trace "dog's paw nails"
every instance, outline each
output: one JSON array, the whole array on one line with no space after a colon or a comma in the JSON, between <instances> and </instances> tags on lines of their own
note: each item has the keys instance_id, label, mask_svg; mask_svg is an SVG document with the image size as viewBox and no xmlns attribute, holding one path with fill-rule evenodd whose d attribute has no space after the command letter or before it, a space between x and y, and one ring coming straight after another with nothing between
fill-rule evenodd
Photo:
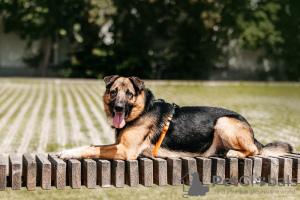
<instances>
[{"instance_id":1,"label":"dog's paw nails","mask_svg":"<svg viewBox=\"0 0 300 200\"><path fill-rule=\"evenodd\" d=\"M238 158L238 152L234 150L229 150L226 155L227 158Z\"/></svg>"},{"instance_id":2,"label":"dog's paw nails","mask_svg":"<svg viewBox=\"0 0 300 200\"><path fill-rule=\"evenodd\" d=\"M74 150L66 150L64 151L63 151L57 154L58 158L65 160L72 159L80 159L81 156Z\"/></svg>"}]
</instances>

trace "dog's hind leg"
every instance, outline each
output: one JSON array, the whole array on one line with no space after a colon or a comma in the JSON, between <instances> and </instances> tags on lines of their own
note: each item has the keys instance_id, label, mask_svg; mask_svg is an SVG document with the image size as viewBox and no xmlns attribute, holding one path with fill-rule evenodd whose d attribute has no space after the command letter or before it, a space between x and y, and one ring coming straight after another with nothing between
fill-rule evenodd
<instances>
[{"instance_id":1,"label":"dog's hind leg","mask_svg":"<svg viewBox=\"0 0 300 200\"><path fill-rule=\"evenodd\" d=\"M214 135L213 141L212 143L208 150L203 153L202 156L202 157L206 157L217 156L221 149L223 149L222 139L220 137L218 132L216 131L215 130Z\"/></svg>"},{"instance_id":2,"label":"dog's hind leg","mask_svg":"<svg viewBox=\"0 0 300 200\"><path fill-rule=\"evenodd\" d=\"M218 119L216 124L215 127L215 132L217 132L222 141L224 150L227 151L226 157L231 158L235 157L238 158L244 158L248 156L255 155L259 153L259 151L256 145L255 146L252 130L250 126L247 123L234 118L227 117L223 117Z\"/></svg>"}]
</instances>

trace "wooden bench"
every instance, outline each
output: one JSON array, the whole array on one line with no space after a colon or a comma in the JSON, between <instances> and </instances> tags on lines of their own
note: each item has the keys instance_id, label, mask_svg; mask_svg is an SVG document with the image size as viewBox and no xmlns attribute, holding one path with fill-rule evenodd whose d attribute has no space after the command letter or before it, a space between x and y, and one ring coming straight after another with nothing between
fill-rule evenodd
<instances>
[{"instance_id":1,"label":"wooden bench","mask_svg":"<svg viewBox=\"0 0 300 200\"><path fill-rule=\"evenodd\" d=\"M251 179L242 178L244 176L253 177L253 184L262 180L267 182L269 175L271 182L285 181L285 183L291 183L292 178L296 178L298 183L300 183L300 153L294 153L279 157L274 157L252 156L242 159L233 158L231 159L215 157L205 158L200 157L192 158L169 158L165 159L159 158L152 159L143 157L131 161L96 159L88 159L80 160L72 159L64 161L51 154L46 155L42 154L36 154L34 158L31 154L25 154L21 157L13 154L8 156L8 165L6 162L4 156L0 153L0 190L5 190L8 186L15 190L20 190L22 186L30 190L35 190L38 186L44 190L48 190L53 186L61 190L68 186L74 189L79 189L83 185L88 188L105 187L109 187L112 185L116 187L122 187L126 184L131 187L136 187L140 184L144 186L150 187L154 184L161 186L168 186L166 185L178 186L182 184L182 180L187 185L191 185L193 177L192 172L199 172L200 181L205 185L211 184L214 176L218 176L223 180L227 177L229 180L242 179L230 184L245 183ZM7 168L9 172L7 177ZM222 181L217 184L223 184Z\"/></svg>"}]
</instances>

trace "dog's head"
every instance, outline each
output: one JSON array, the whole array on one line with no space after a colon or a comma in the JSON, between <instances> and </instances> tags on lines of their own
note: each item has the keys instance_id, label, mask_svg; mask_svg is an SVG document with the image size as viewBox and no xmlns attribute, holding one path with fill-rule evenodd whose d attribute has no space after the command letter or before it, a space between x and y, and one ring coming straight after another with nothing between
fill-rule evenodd
<instances>
[{"instance_id":1,"label":"dog's head","mask_svg":"<svg viewBox=\"0 0 300 200\"><path fill-rule=\"evenodd\" d=\"M145 105L145 96L144 92L145 88L143 81L136 77L121 77L117 75L109 76L103 78L106 86L106 90L103 96L104 108L109 121L114 127L119 129L124 127L126 123L131 121L135 119L143 112Z\"/></svg>"}]
</instances>

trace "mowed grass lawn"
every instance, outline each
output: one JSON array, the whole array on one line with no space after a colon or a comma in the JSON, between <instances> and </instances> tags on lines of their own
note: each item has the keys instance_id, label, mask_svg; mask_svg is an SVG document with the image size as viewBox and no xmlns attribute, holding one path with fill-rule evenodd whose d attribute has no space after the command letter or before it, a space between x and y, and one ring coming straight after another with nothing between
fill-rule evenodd
<instances>
[{"instance_id":1,"label":"mowed grass lawn","mask_svg":"<svg viewBox=\"0 0 300 200\"><path fill-rule=\"evenodd\" d=\"M108 144L113 142L114 138L113 131L107 123L102 104L102 97L105 87L102 80L37 79L1 78L0 83L0 154L21 153L39 153L56 152L63 149L92 144ZM243 115L253 127L256 138L264 144L275 141L286 141L292 144L296 150L300 151L300 139L299 135L300 129L300 84L296 83L219 82L195 82L161 81L145 81L147 87L151 89L157 98L161 98L171 103L173 102L181 106L187 106L196 105L221 107L235 111ZM122 189L111 188L105 189L99 187L94 190L83 189L77 190L68 189L60 191L53 188L49 191L43 191L39 189L33 192L27 192L24 188L20 191L13 191L9 188L5 191L0 192L0 199L123 199L182 199L182 187L161 187L154 186L150 188L141 186L137 188L126 187ZM250 194L246 195L230 194L226 195L214 192L217 189L231 191L244 191L244 187L236 187L210 186L210 192L204 198L216 199L221 198L239 199L268 198L281 198L283 194ZM285 188L279 187L279 191L294 190L295 194L290 194L289 198L299 198L300 188L291 187ZM257 191L272 189L269 187L256 187ZM248 190L252 190L251 186Z\"/></svg>"}]
</instances>

